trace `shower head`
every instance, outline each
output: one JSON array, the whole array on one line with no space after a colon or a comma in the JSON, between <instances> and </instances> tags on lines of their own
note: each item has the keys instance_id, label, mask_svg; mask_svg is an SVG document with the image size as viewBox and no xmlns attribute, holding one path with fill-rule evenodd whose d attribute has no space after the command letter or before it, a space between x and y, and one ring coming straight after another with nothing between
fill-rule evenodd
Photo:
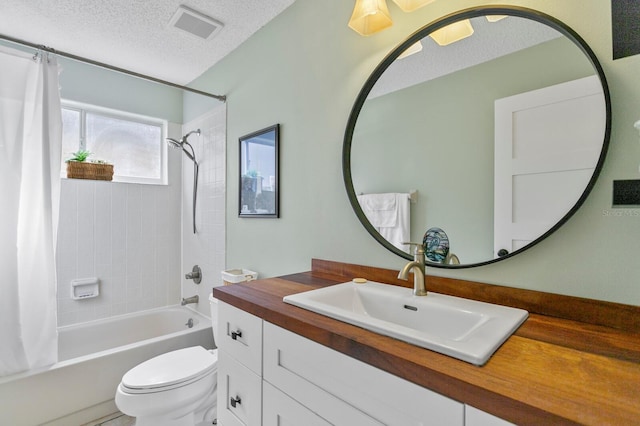
<instances>
[{"instance_id":1,"label":"shower head","mask_svg":"<svg viewBox=\"0 0 640 426\"><path fill-rule=\"evenodd\" d=\"M182 148L181 142L177 141L176 139L170 138L166 138L167 143L172 147L178 149Z\"/></svg>"},{"instance_id":2,"label":"shower head","mask_svg":"<svg viewBox=\"0 0 640 426\"><path fill-rule=\"evenodd\" d=\"M198 175L199 165L195 157L195 152L192 146L188 142L187 140L190 135L194 133L200 136L201 132L199 128L198 130L191 131L182 137L180 141L173 138L166 138L167 143L173 148L182 149L188 158L192 160L194 164L193 169L194 173L193 190L193 205L192 209L193 233L196 234L196 203L197 197ZM191 152L186 149L187 146Z\"/></svg>"},{"instance_id":3,"label":"shower head","mask_svg":"<svg viewBox=\"0 0 640 426\"><path fill-rule=\"evenodd\" d=\"M197 165L197 162L195 158L195 153L193 147L186 141L191 134L195 133L200 136L201 132L199 128L198 130L191 131L184 135L180 141L173 138L166 138L167 143L173 148L182 149L185 154ZM191 153L185 149L185 145L191 149Z\"/></svg>"}]
</instances>

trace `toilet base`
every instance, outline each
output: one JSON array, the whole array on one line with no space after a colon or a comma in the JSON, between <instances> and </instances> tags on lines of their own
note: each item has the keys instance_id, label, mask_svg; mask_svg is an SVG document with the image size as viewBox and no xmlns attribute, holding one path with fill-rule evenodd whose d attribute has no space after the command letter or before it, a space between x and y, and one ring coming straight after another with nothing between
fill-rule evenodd
<instances>
[{"instance_id":1,"label":"toilet base","mask_svg":"<svg viewBox=\"0 0 640 426\"><path fill-rule=\"evenodd\" d=\"M181 417L173 419L166 416L154 417L137 417L133 426L210 426L214 424L213 422L217 417L217 394L214 386L213 392L208 394L207 398L203 401L197 409Z\"/></svg>"}]
</instances>

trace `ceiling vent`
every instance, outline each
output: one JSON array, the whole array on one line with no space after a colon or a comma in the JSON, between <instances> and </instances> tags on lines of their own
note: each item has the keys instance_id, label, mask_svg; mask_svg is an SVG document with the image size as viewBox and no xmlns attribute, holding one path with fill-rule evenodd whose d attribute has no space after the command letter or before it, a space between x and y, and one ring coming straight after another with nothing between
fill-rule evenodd
<instances>
[{"instance_id":1,"label":"ceiling vent","mask_svg":"<svg viewBox=\"0 0 640 426\"><path fill-rule=\"evenodd\" d=\"M171 19L169 25L185 31L202 39L209 39L216 35L224 26L222 23L212 18L187 7L181 4L178 9Z\"/></svg>"}]
</instances>

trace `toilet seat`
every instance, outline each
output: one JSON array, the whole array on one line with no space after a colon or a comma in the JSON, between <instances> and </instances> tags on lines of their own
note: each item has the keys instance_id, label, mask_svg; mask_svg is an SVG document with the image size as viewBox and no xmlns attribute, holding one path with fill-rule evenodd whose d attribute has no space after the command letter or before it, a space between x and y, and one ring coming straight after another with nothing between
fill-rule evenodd
<instances>
[{"instance_id":1,"label":"toilet seat","mask_svg":"<svg viewBox=\"0 0 640 426\"><path fill-rule=\"evenodd\" d=\"M196 346L173 351L157 356L138 365L130 370L123 376L120 387L123 392L133 394L142 394L162 392L188 385L197 381L217 370L217 361L218 357L217 350L209 351L200 346Z\"/></svg>"}]
</instances>

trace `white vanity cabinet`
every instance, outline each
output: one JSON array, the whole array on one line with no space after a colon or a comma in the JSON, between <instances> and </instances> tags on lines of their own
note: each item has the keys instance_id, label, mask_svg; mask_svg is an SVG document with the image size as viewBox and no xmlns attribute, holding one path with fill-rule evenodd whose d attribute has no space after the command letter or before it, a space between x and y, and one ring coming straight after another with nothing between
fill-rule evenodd
<instances>
[{"instance_id":1,"label":"white vanity cabinet","mask_svg":"<svg viewBox=\"0 0 640 426\"><path fill-rule=\"evenodd\" d=\"M465 426L514 426L514 424L490 414L468 405L465 405Z\"/></svg>"},{"instance_id":2,"label":"white vanity cabinet","mask_svg":"<svg viewBox=\"0 0 640 426\"><path fill-rule=\"evenodd\" d=\"M269 323L264 322L263 379L307 409L315 413L330 424L339 425L398 425L405 426L430 424L451 425L464 425L464 405L329 348Z\"/></svg>"},{"instance_id":3,"label":"white vanity cabinet","mask_svg":"<svg viewBox=\"0 0 640 426\"><path fill-rule=\"evenodd\" d=\"M218 424L228 426L257 426L261 424L262 408L262 329L263 323L262 319L225 303L218 302L218 328L215 335L218 348L218 385L217 390Z\"/></svg>"},{"instance_id":4,"label":"white vanity cabinet","mask_svg":"<svg viewBox=\"0 0 640 426\"><path fill-rule=\"evenodd\" d=\"M382 425L414 426L428 425L467 426L509 426L508 422L434 392L286 330L223 302L219 302L219 317L216 338L219 350L218 379L218 424L226 426L271 426L294 425L325 426L332 425L357 426Z\"/></svg>"}]
</instances>

